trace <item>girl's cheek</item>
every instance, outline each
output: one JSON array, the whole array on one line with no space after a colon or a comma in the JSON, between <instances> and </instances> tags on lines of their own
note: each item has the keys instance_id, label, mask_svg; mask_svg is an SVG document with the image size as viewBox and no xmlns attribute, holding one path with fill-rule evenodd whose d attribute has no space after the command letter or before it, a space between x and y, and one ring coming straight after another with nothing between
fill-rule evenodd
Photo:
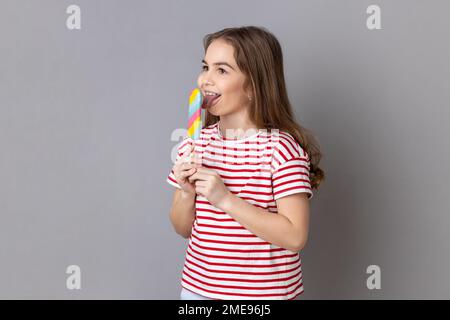
<instances>
[{"instance_id":1,"label":"girl's cheek","mask_svg":"<svg viewBox=\"0 0 450 320\"><path fill-rule=\"evenodd\" d=\"M202 87L201 86L203 82L203 76L201 72L198 77L197 82L198 87Z\"/></svg>"}]
</instances>

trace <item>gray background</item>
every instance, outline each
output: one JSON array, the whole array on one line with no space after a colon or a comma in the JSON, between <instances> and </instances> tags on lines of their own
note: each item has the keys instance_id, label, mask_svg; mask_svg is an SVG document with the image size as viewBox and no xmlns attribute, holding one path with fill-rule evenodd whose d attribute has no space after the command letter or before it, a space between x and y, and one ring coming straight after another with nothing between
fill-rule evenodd
<instances>
[{"instance_id":1,"label":"gray background","mask_svg":"<svg viewBox=\"0 0 450 320\"><path fill-rule=\"evenodd\" d=\"M310 238L302 254L305 292L300 299L375 299L450 298L449 209L449 105L450 47L448 43L450 3L445 1L144 1L7 1L0 1L0 299L179 299L181 273L187 241L173 231L168 215L174 188L164 182L172 166L171 152L180 139L171 139L172 131L186 126L188 93L195 86L203 57L202 36L226 27L249 25L264 26L274 33L282 44L288 90L298 120L318 136L324 154L322 164L328 178L312 200ZM82 272L82 290L66 289L66 267L72 264L80 265ZM371 31L366 28L366 8L371 4L380 5L382 29ZM366 286L366 267L373 264L381 267L381 290L369 290ZM81 30L68 30L66 9L71 3L81 6Z\"/></svg>"}]
</instances>

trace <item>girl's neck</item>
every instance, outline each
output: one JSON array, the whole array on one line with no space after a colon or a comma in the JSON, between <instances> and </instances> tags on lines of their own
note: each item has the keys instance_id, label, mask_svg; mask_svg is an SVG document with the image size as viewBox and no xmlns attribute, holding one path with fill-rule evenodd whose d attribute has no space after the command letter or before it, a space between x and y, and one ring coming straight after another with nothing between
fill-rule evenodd
<instances>
[{"instance_id":1,"label":"girl's neck","mask_svg":"<svg viewBox=\"0 0 450 320\"><path fill-rule=\"evenodd\" d=\"M221 116L219 121L218 128L221 135L227 139L243 139L254 134L258 129L254 124L247 120L247 121L241 117L236 119L228 117Z\"/></svg>"}]
</instances>

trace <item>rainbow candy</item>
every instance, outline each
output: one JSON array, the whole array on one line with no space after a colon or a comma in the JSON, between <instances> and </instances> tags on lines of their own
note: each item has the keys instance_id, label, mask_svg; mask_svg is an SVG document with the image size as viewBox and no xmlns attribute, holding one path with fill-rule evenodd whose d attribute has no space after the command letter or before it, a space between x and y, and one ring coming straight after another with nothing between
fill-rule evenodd
<instances>
[{"instance_id":1,"label":"rainbow candy","mask_svg":"<svg viewBox=\"0 0 450 320\"><path fill-rule=\"evenodd\" d=\"M188 131L188 136L194 140L199 139L202 126L201 112L202 110L203 96L201 92L197 87L191 93L189 99L189 110Z\"/></svg>"}]
</instances>

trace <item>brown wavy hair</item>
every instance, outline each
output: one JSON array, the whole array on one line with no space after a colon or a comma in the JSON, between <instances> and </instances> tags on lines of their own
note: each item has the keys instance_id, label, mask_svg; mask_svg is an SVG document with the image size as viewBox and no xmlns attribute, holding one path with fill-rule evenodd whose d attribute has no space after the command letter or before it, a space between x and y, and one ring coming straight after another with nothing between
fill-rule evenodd
<instances>
[{"instance_id":1,"label":"brown wavy hair","mask_svg":"<svg viewBox=\"0 0 450 320\"><path fill-rule=\"evenodd\" d=\"M234 57L238 66L246 77L244 85L245 90L251 84L254 98L249 111L250 120L260 129L264 128L270 131L272 128L287 132L292 135L309 156L310 160L310 181L312 189L317 189L325 176L324 172L318 165L322 156L317 140L311 131L299 125L295 118L289 101L285 83L282 50L277 38L265 28L253 26L246 26L234 28L226 28L220 31L206 35L203 40L205 54L210 44L217 39L223 40L234 47ZM218 122L220 118L206 111L204 128Z\"/></svg>"}]
</instances>

